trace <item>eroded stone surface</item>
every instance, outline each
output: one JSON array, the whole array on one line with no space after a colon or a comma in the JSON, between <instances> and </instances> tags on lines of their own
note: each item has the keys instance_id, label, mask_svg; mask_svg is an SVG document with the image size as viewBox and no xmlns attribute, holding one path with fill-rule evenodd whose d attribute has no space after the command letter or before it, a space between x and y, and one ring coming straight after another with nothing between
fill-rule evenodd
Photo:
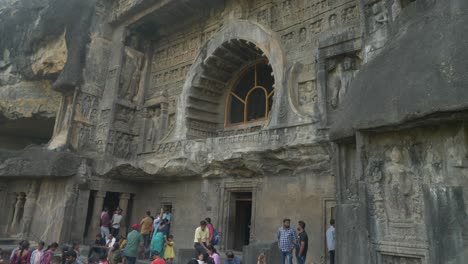
<instances>
[{"instance_id":1,"label":"eroded stone surface","mask_svg":"<svg viewBox=\"0 0 468 264\"><path fill-rule=\"evenodd\" d=\"M78 1L36 0L27 2L11 1L0 4L0 34L14 37L0 43L0 93L9 97L0 103L1 115L24 122L35 116L56 117L53 135L47 146L22 149L29 144L39 144L28 135L18 136L0 132L0 147L11 149L1 152L0 175L9 189L0 186L0 204L7 208L7 217L0 220L0 233L65 242L92 238L99 229L99 212L104 205L122 207L127 218L122 231L149 210L153 212L163 206L172 206L174 216L171 228L183 256L192 250L193 227L208 215L222 235L220 250L243 249L236 244L235 215L236 199L247 193L251 200L250 230L244 234L251 243L245 250L247 261L254 261L258 253L266 249L269 263L275 263L275 233L283 218L306 221L310 242L307 262L326 260L325 230L330 219L337 218L337 263L464 263L468 243L466 155L467 150L463 63L465 58L462 50L466 28L465 1L328 0L182 1ZM241 72L260 61L270 66L274 85L268 101L271 111L265 120L238 125L229 123L230 104L225 104ZM60 97L49 89L52 83L61 92ZM446 251L436 241L447 240ZM446 221L453 222L452 229L443 226ZM10 32L11 25L17 25L18 32Z\"/></svg>"}]
</instances>

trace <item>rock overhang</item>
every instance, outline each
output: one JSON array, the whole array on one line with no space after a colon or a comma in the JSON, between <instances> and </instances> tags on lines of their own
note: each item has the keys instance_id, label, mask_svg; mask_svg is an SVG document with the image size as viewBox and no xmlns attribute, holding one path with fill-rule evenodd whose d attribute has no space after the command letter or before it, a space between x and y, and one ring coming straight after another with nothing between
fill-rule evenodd
<instances>
[{"instance_id":1,"label":"rock overhang","mask_svg":"<svg viewBox=\"0 0 468 264\"><path fill-rule=\"evenodd\" d=\"M459 11L467 8L467 2L454 0L449 3L438 2L431 4L424 2L412 7L408 14L403 14L393 31L394 35L380 54L371 61L365 64L352 83L337 116L330 129L330 139L338 140L350 137L357 131L401 124L440 112L460 111L468 109L468 88L468 76L466 69L468 54L466 47L466 42L468 38L468 13Z\"/></svg>"}]
</instances>

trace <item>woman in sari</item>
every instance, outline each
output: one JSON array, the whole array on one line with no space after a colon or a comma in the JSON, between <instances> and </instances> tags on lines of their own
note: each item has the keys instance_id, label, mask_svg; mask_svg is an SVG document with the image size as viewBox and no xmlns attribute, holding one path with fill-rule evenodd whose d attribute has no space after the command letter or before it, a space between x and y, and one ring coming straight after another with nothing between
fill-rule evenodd
<instances>
[{"instance_id":1,"label":"woman in sari","mask_svg":"<svg viewBox=\"0 0 468 264\"><path fill-rule=\"evenodd\" d=\"M30 263L31 253L29 250L29 242L25 241L22 246L21 250L17 251L13 257L12 260L11 264L28 264Z\"/></svg>"},{"instance_id":2,"label":"woman in sari","mask_svg":"<svg viewBox=\"0 0 468 264\"><path fill-rule=\"evenodd\" d=\"M151 243L151 249L150 256L153 252L157 251L158 252L160 257L163 258L164 258L163 254L165 239L164 233L159 230L158 229L156 233L153 235Z\"/></svg>"}]
</instances>

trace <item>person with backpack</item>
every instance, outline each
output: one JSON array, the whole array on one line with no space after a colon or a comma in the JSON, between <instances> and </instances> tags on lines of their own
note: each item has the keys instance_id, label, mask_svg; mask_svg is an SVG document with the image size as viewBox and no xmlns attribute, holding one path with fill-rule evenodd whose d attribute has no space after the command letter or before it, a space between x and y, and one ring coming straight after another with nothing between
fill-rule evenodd
<instances>
[{"instance_id":1,"label":"person with backpack","mask_svg":"<svg viewBox=\"0 0 468 264\"><path fill-rule=\"evenodd\" d=\"M211 222L211 218L207 217L205 220L207 223L207 228L209 232L209 236L208 239L209 243L213 245L217 245L219 242L219 234L212 224Z\"/></svg>"}]
</instances>

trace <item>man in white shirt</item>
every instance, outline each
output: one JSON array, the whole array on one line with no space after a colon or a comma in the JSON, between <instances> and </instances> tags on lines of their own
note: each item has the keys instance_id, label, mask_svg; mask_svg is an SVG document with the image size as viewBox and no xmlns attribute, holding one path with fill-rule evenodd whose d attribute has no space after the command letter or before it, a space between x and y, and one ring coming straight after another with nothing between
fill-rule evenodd
<instances>
[{"instance_id":1,"label":"man in white shirt","mask_svg":"<svg viewBox=\"0 0 468 264\"><path fill-rule=\"evenodd\" d=\"M332 219L330 221L330 227L327 229L326 234L327 249L328 249L330 256L330 264L334 264L335 262L335 248L336 240L335 229L334 224L335 226L335 221L336 220Z\"/></svg>"},{"instance_id":2,"label":"man in white shirt","mask_svg":"<svg viewBox=\"0 0 468 264\"><path fill-rule=\"evenodd\" d=\"M112 248L114 244L116 241L115 237L112 237L114 236L110 233L107 237L106 239L106 243L105 247L108 248Z\"/></svg>"},{"instance_id":3,"label":"man in white shirt","mask_svg":"<svg viewBox=\"0 0 468 264\"><path fill-rule=\"evenodd\" d=\"M111 222L111 226L112 230L111 232L114 238L118 236L119 234L120 224L122 220L123 216L122 215L122 209L118 208L117 211L113 216Z\"/></svg>"}]
</instances>

